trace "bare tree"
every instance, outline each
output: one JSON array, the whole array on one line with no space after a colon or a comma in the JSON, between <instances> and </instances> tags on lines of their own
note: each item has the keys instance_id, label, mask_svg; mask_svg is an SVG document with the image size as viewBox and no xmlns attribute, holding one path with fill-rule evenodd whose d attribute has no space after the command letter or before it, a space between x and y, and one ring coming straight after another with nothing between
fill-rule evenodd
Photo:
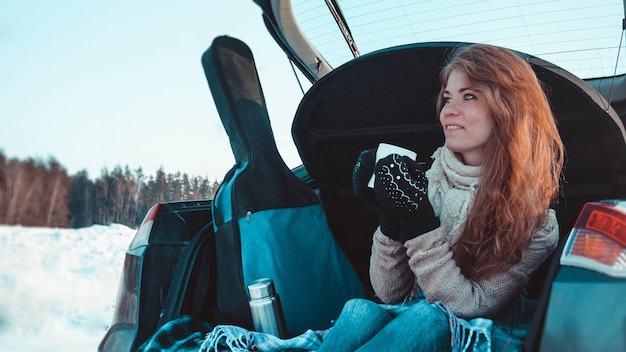
<instances>
[{"instance_id":1,"label":"bare tree","mask_svg":"<svg viewBox=\"0 0 626 352\"><path fill-rule=\"evenodd\" d=\"M7 184L7 161L4 153L0 151L0 220L5 219L6 215L8 201Z\"/></svg>"}]
</instances>

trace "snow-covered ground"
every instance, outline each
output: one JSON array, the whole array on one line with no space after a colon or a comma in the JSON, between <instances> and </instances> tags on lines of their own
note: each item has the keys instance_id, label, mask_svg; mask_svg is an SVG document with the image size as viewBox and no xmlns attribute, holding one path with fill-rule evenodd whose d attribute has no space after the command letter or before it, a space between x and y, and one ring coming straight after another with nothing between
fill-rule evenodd
<instances>
[{"instance_id":1,"label":"snow-covered ground","mask_svg":"<svg viewBox=\"0 0 626 352\"><path fill-rule=\"evenodd\" d=\"M62 229L0 225L0 351L95 351L111 320L120 276L122 270L125 251L136 231L123 225L97 226L79 229Z\"/></svg>"}]
</instances>

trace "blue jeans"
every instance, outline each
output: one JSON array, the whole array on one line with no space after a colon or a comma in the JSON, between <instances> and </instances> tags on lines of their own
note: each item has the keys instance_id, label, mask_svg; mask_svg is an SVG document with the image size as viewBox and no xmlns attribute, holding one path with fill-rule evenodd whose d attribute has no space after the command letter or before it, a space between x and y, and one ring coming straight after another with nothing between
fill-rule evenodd
<instances>
[{"instance_id":1,"label":"blue jeans","mask_svg":"<svg viewBox=\"0 0 626 352\"><path fill-rule=\"evenodd\" d=\"M200 351L246 351L255 350L267 352L290 351L351 351L450 351L453 339L460 342L453 349L461 351L486 351L491 347L492 351L520 352L526 333L526 327L534 309L532 302L522 299L512 303L494 322L488 319L474 319L468 322L447 313L445 306L427 304L424 299L397 305L382 305L363 299L353 299L346 303L334 327L324 331L308 331L290 339L281 339L269 334L249 331L241 327L222 325L215 327L200 344ZM451 333L451 321L455 321L455 337ZM482 336L476 334L483 330Z\"/></svg>"},{"instance_id":2,"label":"blue jeans","mask_svg":"<svg viewBox=\"0 0 626 352\"><path fill-rule=\"evenodd\" d=\"M492 352L515 352L522 351L525 338L526 338L528 326L529 326L536 309L537 301L529 299L520 294L508 307L504 309L502 313L495 317L491 335L492 347Z\"/></svg>"},{"instance_id":3,"label":"blue jeans","mask_svg":"<svg viewBox=\"0 0 626 352\"><path fill-rule=\"evenodd\" d=\"M329 351L333 352L352 351L364 352L373 351L377 352L384 351L449 351L451 338L447 315L439 308L428 304L423 300L408 303L404 306L386 306L364 299L352 299L346 303L336 323L322 342L318 352Z\"/></svg>"}]
</instances>

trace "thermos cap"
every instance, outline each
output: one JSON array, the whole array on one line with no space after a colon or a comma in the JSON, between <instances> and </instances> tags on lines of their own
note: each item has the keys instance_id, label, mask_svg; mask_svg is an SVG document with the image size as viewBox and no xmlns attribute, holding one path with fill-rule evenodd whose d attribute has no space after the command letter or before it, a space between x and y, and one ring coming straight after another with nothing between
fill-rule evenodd
<instances>
[{"instance_id":1,"label":"thermos cap","mask_svg":"<svg viewBox=\"0 0 626 352\"><path fill-rule=\"evenodd\" d=\"M252 281L248 286L249 294L251 299L260 299L269 297L275 295L275 290L273 280L268 278L263 278Z\"/></svg>"}]
</instances>

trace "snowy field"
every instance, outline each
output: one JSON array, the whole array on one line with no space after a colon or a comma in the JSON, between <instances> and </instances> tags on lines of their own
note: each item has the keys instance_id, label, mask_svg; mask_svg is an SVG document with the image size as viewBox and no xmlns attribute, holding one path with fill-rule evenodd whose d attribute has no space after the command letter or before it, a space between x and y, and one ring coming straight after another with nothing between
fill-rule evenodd
<instances>
[{"instance_id":1,"label":"snowy field","mask_svg":"<svg viewBox=\"0 0 626 352\"><path fill-rule=\"evenodd\" d=\"M123 225L95 226L79 229L64 229L12 226L0 225L0 351L95 351L111 320L120 276L122 270L125 251L136 231Z\"/></svg>"}]
</instances>

